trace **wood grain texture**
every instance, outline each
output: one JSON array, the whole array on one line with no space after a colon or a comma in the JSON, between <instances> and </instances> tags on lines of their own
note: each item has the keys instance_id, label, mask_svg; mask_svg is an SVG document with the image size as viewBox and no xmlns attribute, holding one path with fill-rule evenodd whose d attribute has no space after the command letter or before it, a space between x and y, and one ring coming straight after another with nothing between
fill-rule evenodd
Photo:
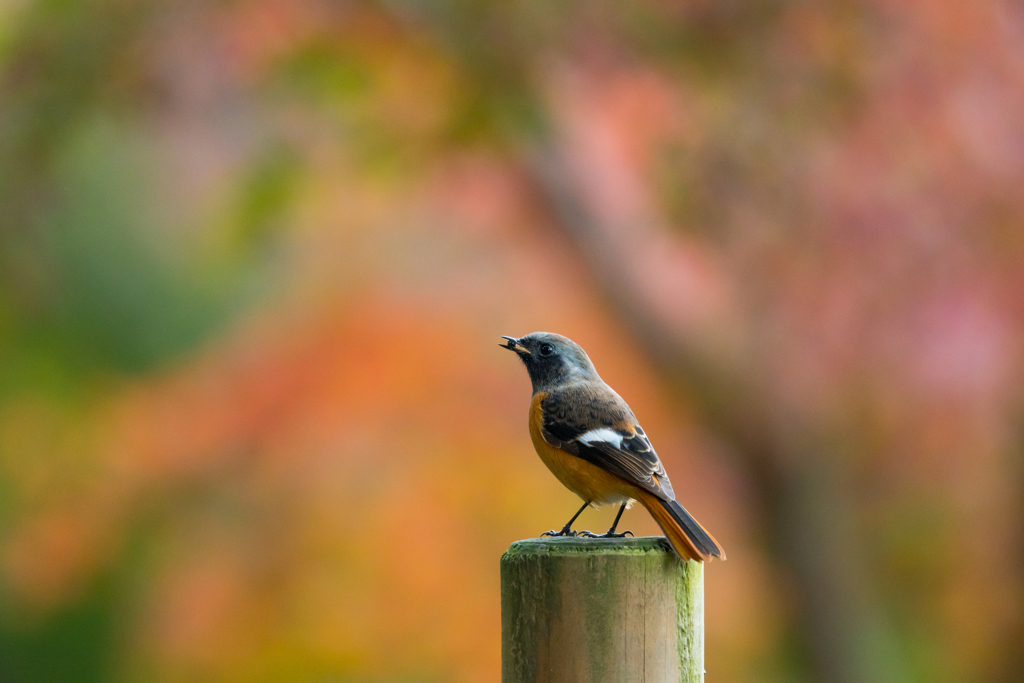
<instances>
[{"instance_id":1,"label":"wood grain texture","mask_svg":"<svg viewBox=\"0 0 1024 683\"><path fill-rule=\"evenodd\" d=\"M502 683L696 683L703 682L703 564L680 561L662 536L618 539L544 538L514 542L501 559L502 640Z\"/></svg>"}]
</instances>

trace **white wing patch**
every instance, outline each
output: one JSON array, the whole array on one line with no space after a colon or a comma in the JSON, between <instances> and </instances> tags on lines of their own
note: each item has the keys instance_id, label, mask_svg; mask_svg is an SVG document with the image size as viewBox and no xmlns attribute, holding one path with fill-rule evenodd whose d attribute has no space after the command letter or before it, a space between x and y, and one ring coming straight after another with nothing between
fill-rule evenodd
<instances>
[{"instance_id":1,"label":"white wing patch","mask_svg":"<svg viewBox=\"0 0 1024 683\"><path fill-rule=\"evenodd\" d=\"M578 437L577 440L589 446L597 442L607 443L621 450L623 436L614 430L602 427L585 433Z\"/></svg>"}]
</instances>

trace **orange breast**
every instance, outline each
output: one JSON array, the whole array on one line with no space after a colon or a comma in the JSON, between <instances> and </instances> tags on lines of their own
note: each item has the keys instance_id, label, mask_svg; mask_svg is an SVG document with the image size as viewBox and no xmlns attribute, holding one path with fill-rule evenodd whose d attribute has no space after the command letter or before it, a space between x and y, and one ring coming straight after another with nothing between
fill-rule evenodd
<instances>
[{"instance_id":1,"label":"orange breast","mask_svg":"<svg viewBox=\"0 0 1024 683\"><path fill-rule=\"evenodd\" d=\"M547 394L541 393L534 396L530 410L530 433L535 448L542 461L563 485L582 499L597 504L627 502L635 498L635 487L616 476L578 457L552 446L544 440L542 432L543 422L543 414L540 404Z\"/></svg>"}]
</instances>

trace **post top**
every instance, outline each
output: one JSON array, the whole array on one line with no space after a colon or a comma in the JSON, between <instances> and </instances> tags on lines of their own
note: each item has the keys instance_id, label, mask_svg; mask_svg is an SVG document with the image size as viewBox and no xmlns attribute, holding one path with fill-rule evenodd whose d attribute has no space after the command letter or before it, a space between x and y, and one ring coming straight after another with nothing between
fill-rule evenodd
<instances>
[{"instance_id":1,"label":"post top","mask_svg":"<svg viewBox=\"0 0 1024 683\"><path fill-rule=\"evenodd\" d=\"M506 557L532 555L558 556L584 554L591 555L640 555L648 553L673 554L668 541L664 536L647 536L645 537L603 538L571 537L546 537L526 539L513 542L505 554Z\"/></svg>"}]
</instances>

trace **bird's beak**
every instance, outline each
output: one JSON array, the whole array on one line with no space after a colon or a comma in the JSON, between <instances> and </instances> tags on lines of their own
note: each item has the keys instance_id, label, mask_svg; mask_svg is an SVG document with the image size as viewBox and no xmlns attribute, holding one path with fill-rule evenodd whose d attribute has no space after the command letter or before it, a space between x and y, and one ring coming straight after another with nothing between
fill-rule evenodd
<instances>
[{"instance_id":1,"label":"bird's beak","mask_svg":"<svg viewBox=\"0 0 1024 683\"><path fill-rule=\"evenodd\" d=\"M507 343L503 344L498 344L502 347L516 352L522 354L530 354L530 352L525 346L521 345L517 339L509 336L502 336L503 339L507 340Z\"/></svg>"}]
</instances>

